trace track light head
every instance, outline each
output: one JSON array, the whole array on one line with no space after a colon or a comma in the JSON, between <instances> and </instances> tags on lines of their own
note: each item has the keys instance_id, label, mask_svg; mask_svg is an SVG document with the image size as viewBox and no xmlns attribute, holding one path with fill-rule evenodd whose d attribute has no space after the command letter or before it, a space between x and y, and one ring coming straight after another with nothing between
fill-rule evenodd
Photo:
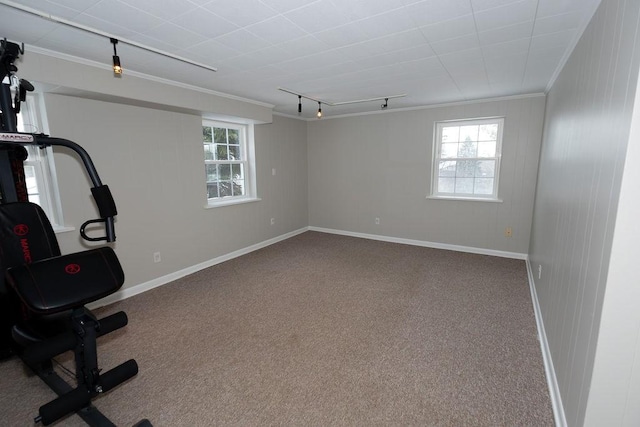
<instances>
[{"instance_id":1,"label":"track light head","mask_svg":"<svg viewBox=\"0 0 640 427\"><path fill-rule=\"evenodd\" d=\"M388 106L388 98L385 98L385 103L381 105L381 109L386 109Z\"/></svg>"},{"instance_id":2,"label":"track light head","mask_svg":"<svg viewBox=\"0 0 640 427\"><path fill-rule=\"evenodd\" d=\"M122 69L120 62L119 56L115 55L113 57L113 71L115 75L119 76L121 75L123 70Z\"/></svg>"},{"instance_id":3,"label":"track light head","mask_svg":"<svg viewBox=\"0 0 640 427\"><path fill-rule=\"evenodd\" d=\"M319 120L322 116L322 113L321 104L322 103L318 102L318 106L317 117Z\"/></svg>"},{"instance_id":4,"label":"track light head","mask_svg":"<svg viewBox=\"0 0 640 427\"><path fill-rule=\"evenodd\" d=\"M301 95L298 95L299 102L298 105L298 114L299 116L302 112L302 108L301 97L302 99Z\"/></svg>"},{"instance_id":5,"label":"track light head","mask_svg":"<svg viewBox=\"0 0 640 427\"><path fill-rule=\"evenodd\" d=\"M119 77L121 76L123 71L121 65L119 56L117 54L116 46L118 42L118 40L114 38L110 38L110 42L113 44L114 52L112 60L113 58L113 68L114 76Z\"/></svg>"}]
</instances>

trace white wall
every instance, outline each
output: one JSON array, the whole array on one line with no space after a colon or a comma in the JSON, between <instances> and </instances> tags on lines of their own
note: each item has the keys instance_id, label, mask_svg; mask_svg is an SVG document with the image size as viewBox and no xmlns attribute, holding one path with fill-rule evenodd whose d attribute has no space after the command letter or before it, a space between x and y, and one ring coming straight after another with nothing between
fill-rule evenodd
<instances>
[{"instance_id":1,"label":"white wall","mask_svg":"<svg viewBox=\"0 0 640 427\"><path fill-rule=\"evenodd\" d=\"M638 26L640 3L634 0L604 0L548 95L531 239L530 256L540 308L568 425L639 425L637 385L634 396L627 381L636 374L629 369L629 358L637 357L638 316L628 317L630 303L638 311L637 276L619 257L630 250L637 255L638 232L626 217L617 229L616 220L624 214L617 209L627 208L631 191L627 188L625 200L620 199L640 59ZM621 242L613 248L614 228L620 234ZM635 246L622 236L625 232L633 233ZM624 183L637 190L638 180ZM538 278L538 266L542 266L542 276ZM633 180L633 172L624 178Z\"/></svg>"},{"instance_id":2,"label":"white wall","mask_svg":"<svg viewBox=\"0 0 640 427\"><path fill-rule=\"evenodd\" d=\"M261 201L205 210L206 199L200 116L52 94L47 94L45 99L51 135L72 140L82 145L92 156L103 182L110 186L118 207L116 227L117 240L114 246L127 276L125 287L131 287L301 228L307 225L306 129L303 122L275 116L273 123L255 126L255 140L257 163L257 190ZM55 149L55 158L66 225L78 228L84 220L97 217L90 195L89 184L77 160L63 149ZM63 252L80 251L83 247L77 231L59 234ZM162 262L154 265L152 254L157 251L161 252ZM276 225L270 225L271 217L276 218ZM276 168L276 175L272 176L272 168Z\"/></svg>"},{"instance_id":3,"label":"white wall","mask_svg":"<svg viewBox=\"0 0 640 427\"><path fill-rule=\"evenodd\" d=\"M638 242L640 241L640 200L637 196L640 179L640 125L640 85L635 90L636 95L631 128L625 161L613 239L597 347L594 359L594 369L587 407L586 424L592 426L611 425L640 426L640 342L640 271L637 267Z\"/></svg>"},{"instance_id":4,"label":"white wall","mask_svg":"<svg viewBox=\"0 0 640 427\"><path fill-rule=\"evenodd\" d=\"M325 120L310 122L308 128L309 179L309 221L311 226L354 232L523 254L527 254L545 100L543 96L473 103L408 111ZM499 193L502 203L441 200L428 199L432 173L432 152L434 121L474 118L504 115L505 119ZM504 237L505 227L513 227L513 237ZM375 225L375 217L380 218L380 225Z\"/></svg>"}]
</instances>

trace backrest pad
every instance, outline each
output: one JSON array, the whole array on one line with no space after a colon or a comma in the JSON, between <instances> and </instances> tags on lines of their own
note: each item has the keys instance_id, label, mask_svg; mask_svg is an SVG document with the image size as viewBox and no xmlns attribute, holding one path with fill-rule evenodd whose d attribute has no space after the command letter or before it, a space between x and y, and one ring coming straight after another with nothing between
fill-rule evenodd
<instances>
[{"instance_id":1,"label":"backrest pad","mask_svg":"<svg viewBox=\"0 0 640 427\"><path fill-rule=\"evenodd\" d=\"M54 231L46 215L39 205L29 202L17 202L13 203L0 204L0 293L4 292L6 288L4 273L8 268L24 264L29 264L36 261L61 255L60 249Z\"/></svg>"}]
</instances>

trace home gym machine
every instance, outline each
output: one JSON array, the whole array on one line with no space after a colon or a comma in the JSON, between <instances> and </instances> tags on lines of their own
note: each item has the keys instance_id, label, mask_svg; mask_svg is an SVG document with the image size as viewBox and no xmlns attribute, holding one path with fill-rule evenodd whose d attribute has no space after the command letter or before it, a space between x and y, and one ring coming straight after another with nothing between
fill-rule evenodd
<instances>
[{"instance_id":1,"label":"home gym machine","mask_svg":"<svg viewBox=\"0 0 640 427\"><path fill-rule=\"evenodd\" d=\"M99 320L84 305L116 292L124 284L124 273L112 247L104 246L62 256L52 227L41 207L28 201L23 162L27 157L26 144L42 148L50 146L66 147L78 155L93 186L91 190L101 218L86 221L80 229L81 236L88 241L115 241L114 221L117 211L108 186L102 184L90 156L84 149L74 142L41 134L18 133L16 124L21 104L33 87L27 80L17 79L15 61L24 51L23 46L0 39L0 196L0 317L0 357L19 356L27 366L58 394L57 398L40 407L35 422L48 425L75 411L90 426L116 426L92 405L91 400L138 374L138 365L133 358L104 373L97 366L96 338L125 326L129 321L122 311ZM76 384L74 388L58 375L53 368L53 358L69 350L75 351ZM85 227L103 223L106 235L99 237L89 237ZM135 426L151 426L146 419Z\"/></svg>"}]
</instances>

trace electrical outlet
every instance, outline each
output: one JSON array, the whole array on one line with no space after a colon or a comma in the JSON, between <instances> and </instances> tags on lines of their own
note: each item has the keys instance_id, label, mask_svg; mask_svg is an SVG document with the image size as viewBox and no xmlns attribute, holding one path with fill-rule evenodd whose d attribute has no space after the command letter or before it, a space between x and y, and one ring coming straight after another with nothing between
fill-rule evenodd
<instances>
[{"instance_id":1,"label":"electrical outlet","mask_svg":"<svg viewBox=\"0 0 640 427\"><path fill-rule=\"evenodd\" d=\"M160 263L161 261L161 256L160 252L155 252L153 255L153 259L154 263Z\"/></svg>"},{"instance_id":2,"label":"electrical outlet","mask_svg":"<svg viewBox=\"0 0 640 427\"><path fill-rule=\"evenodd\" d=\"M505 237L512 237L512 227L506 227L505 230Z\"/></svg>"},{"instance_id":3,"label":"electrical outlet","mask_svg":"<svg viewBox=\"0 0 640 427\"><path fill-rule=\"evenodd\" d=\"M270 223L272 225L276 224L275 223L275 218L271 218Z\"/></svg>"},{"instance_id":4,"label":"electrical outlet","mask_svg":"<svg viewBox=\"0 0 640 427\"><path fill-rule=\"evenodd\" d=\"M375 224L378 225L380 224L380 218L375 218Z\"/></svg>"},{"instance_id":5,"label":"electrical outlet","mask_svg":"<svg viewBox=\"0 0 640 427\"><path fill-rule=\"evenodd\" d=\"M538 279L541 279L542 269L542 265L539 264L538 267Z\"/></svg>"}]
</instances>

